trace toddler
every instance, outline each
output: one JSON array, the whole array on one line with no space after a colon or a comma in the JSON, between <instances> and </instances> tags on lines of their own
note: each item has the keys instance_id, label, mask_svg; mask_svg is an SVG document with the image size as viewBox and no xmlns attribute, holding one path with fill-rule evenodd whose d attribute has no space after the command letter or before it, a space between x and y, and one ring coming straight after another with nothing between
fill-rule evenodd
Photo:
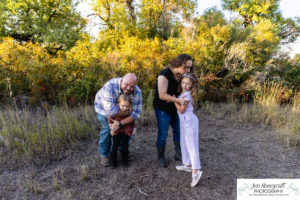
<instances>
[{"instance_id":1,"label":"toddler","mask_svg":"<svg viewBox=\"0 0 300 200\"><path fill-rule=\"evenodd\" d=\"M112 144L110 160L111 167L114 168L117 166L117 157L118 147L121 146L122 148L122 160L124 165L127 166L128 164L128 144L130 135L133 134L133 136L136 132L136 126L134 122L121 126L118 130L111 130L110 135L111 133L112 139ZM132 111L132 106L131 99L129 95L121 94L123 95L120 95L117 101L119 108L122 112L128 112L128 115L121 117L111 117L111 115L108 119L109 124L112 124L115 120L119 121L129 116Z\"/></svg>"}]
</instances>

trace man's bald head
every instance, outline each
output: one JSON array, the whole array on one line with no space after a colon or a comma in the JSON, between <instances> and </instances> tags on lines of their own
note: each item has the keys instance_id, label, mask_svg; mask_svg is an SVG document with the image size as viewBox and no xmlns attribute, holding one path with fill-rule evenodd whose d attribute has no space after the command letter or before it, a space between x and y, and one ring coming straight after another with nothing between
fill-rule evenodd
<instances>
[{"instance_id":1,"label":"man's bald head","mask_svg":"<svg viewBox=\"0 0 300 200\"><path fill-rule=\"evenodd\" d=\"M137 80L136 76L132 73L127 73L124 77L123 79L129 82L131 82L135 84L136 86Z\"/></svg>"},{"instance_id":2,"label":"man's bald head","mask_svg":"<svg viewBox=\"0 0 300 200\"><path fill-rule=\"evenodd\" d=\"M132 73L128 73L122 78L121 83L121 89L123 93L127 95L131 94L134 90L135 87L137 83L137 79L135 75Z\"/></svg>"}]
</instances>

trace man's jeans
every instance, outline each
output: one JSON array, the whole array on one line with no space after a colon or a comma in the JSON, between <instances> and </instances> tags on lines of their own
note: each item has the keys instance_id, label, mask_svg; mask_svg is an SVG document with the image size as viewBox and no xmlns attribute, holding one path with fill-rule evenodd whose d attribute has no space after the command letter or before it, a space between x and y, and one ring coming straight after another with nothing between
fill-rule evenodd
<instances>
[{"instance_id":1,"label":"man's jeans","mask_svg":"<svg viewBox=\"0 0 300 200\"><path fill-rule=\"evenodd\" d=\"M179 118L177 113L172 115L165 112L161 110L155 108L155 113L157 121L158 132L157 136L157 140L156 145L159 147L164 147L166 143L166 141L168 134L169 125L171 125L173 130L173 141L176 142L180 143L180 125Z\"/></svg>"},{"instance_id":2,"label":"man's jeans","mask_svg":"<svg viewBox=\"0 0 300 200\"><path fill-rule=\"evenodd\" d=\"M100 123L101 123L101 128L99 142L99 149L100 157L108 157L109 155L110 150L111 146L111 141L110 128L108 122L108 118L102 115L97 113L97 118Z\"/></svg>"},{"instance_id":3,"label":"man's jeans","mask_svg":"<svg viewBox=\"0 0 300 200\"><path fill-rule=\"evenodd\" d=\"M110 152L111 146L111 141L110 128L108 122L108 118L102 115L97 113L97 118L98 120L101 124L100 136L99 141L99 149L100 157L108 157ZM121 146L119 148L120 153L121 152L123 151L123 150ZM131 135L129 138L130 141L131 137ZM128 146L130 143L131 142L128 142Z\"/></svg>"}]
</instances>

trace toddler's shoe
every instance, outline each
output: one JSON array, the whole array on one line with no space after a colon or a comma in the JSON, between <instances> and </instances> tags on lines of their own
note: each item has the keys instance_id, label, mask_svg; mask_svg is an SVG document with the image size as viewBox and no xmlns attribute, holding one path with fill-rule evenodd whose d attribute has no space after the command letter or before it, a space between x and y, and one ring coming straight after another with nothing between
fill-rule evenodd
<instances>
[{"instance_id":1,"label":"toddler's shoe","mask_svg":"<svg viewBox=\"0 0 300 200\"><path fill-rule=\"evenodd\" d=\"M127 167L129 163L127 162L129 161L128 158L128 154L123 154L122 157L122 161L124 166Z\"/></svg>"},{"instance_id":2,"label":"toddler's shoe","mask_svg":"<svg viewBox=\"0 0 300 200\"><path fill-rule=\"evenodd\" d=\"M109 159L110 158L104 157L99 158L101 159L100 164L104 166L108 166L110 164Z\"/></svg>"},{"instance_id":3,"label":"toddler's shoe","mask_svg":"<svg viewBox=\"0 0 300 200\"><path fill-rule=\"evenodd\" d=\"M184 165L180 165L175 167L177 168L175 169L188 172L192 172L192 171L191 167L188 167Z\"/></svg>"},{"instance_id":4,"label":"toddler's shoe","mask_svg":"<svg viewBox=\"0 0 300 200\"><path fill-rule=\"evenodd\" d=\"M191 187L193 187L197 185L201 177L202 173L201 169L200 171L199 169L196 174L192 174L192 178Z\"/></svg>"},{"instance_id":5,"label":"toddler's shoe","mask_svg":"<svg viewBox=\"0 0 300 200\"><path fill-rule=\"evenodd\" d=\"M134 159L129 152L127 156L128 157L128 161L133 161ZM118 156L120 156L121 158L122 154L119 150L118 152Z\"/></svg>"},{"instance_id":6,"label":"toddler's shoe","mask_svg":"<svg viewBox=\"0 0 300 200\"><path fill-rule=\"evenodd\" d=\"M110 162L110 167L113 169L117 167L117 157L115 155L111 155Z\"/></svg>"},{"instance_id":7,"label":"toddler's shoe","mask_svg":"<svg viewBox=\"0 0 300 200\"><path fill-rule=\"evenodd\" d=\"M117 166L117 164L111 164L110 167L111 169L115 169Z\"/></svg>"}]
</instances>

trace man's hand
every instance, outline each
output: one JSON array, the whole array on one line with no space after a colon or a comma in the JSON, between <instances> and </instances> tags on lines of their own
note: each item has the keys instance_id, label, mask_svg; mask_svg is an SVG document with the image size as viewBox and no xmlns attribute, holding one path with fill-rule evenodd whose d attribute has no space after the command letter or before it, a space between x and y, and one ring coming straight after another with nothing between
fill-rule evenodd
<instances>
[{"instance_id":1,"label":"man's hand","mask_svg":"<svg viewBox=\"0 0 300 200\"><path fill-rule=\"evenodd\" d=\"M119 121L115 120L112 119L112 122L114 123L110 124L109 125L110 129L113 131L115 131L119 129L120 128L119 125L120 124Z\"/></svg>"}]
</instances>

